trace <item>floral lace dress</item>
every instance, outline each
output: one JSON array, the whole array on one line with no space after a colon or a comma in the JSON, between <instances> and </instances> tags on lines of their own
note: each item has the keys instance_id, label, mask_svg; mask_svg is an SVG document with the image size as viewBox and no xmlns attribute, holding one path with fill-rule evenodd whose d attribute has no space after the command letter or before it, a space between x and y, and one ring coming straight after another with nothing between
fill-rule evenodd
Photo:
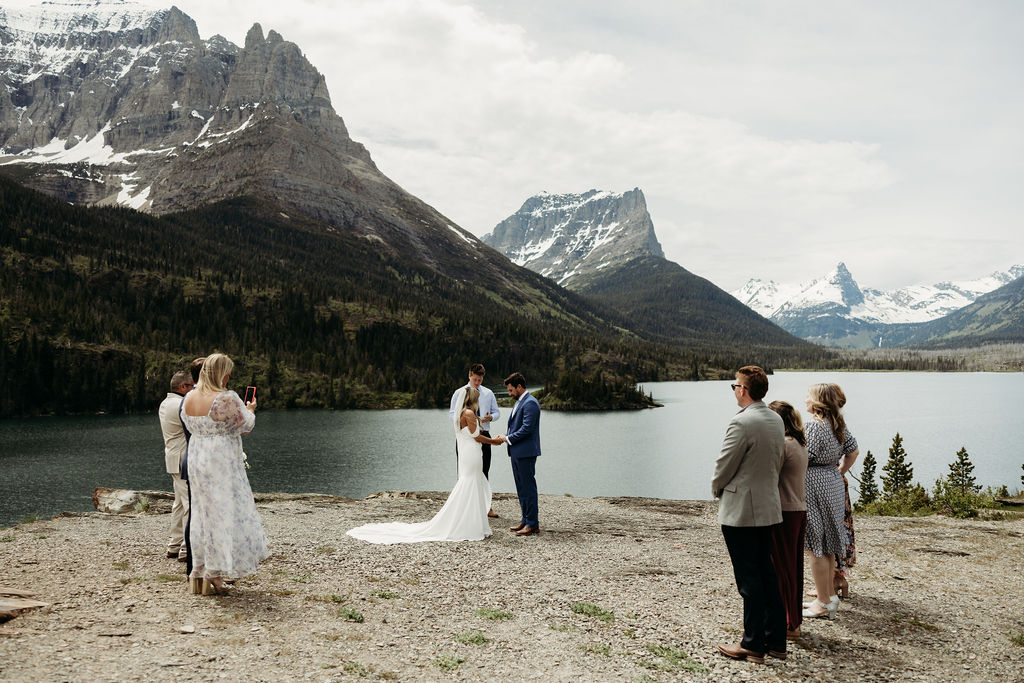
<instances>
[{"instance_id":1,"label":"floral lace dress","mask_svg":"<svg viewBox=\"0 0 1024 683\"><path fill-rule=\"evenodd\" d=\"M267 541L244 467L241 434L251 430L255 423L255 415L247 409L234 391L225 391L215 398L207 415L196 417L179 410L183 423L192 435L188 447L188 463L191 498L190 536L193 568L190 578L240 578L255 572L260 561L268 557Z\"/></svg>"}]
</instances>

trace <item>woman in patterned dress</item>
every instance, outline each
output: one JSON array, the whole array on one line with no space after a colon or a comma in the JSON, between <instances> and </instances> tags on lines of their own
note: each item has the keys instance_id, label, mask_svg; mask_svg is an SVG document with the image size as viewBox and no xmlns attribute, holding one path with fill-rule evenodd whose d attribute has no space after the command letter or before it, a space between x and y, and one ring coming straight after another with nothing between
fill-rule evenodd
<instances>
[{"instance_id":1,"label":"woman in patterned dress","mask_svg":"<svg viewBox=\"0 0 1024 683\"><path fill-rule=\"evenodd\" d=\"M845 557L849 540L844 523L846 496L843 477L854 463L859 453L857 442L846 426L841 410L847 399L837 384L815 384L809 388L806 406L813 419L808 421L805 430L809 459L806 477L807 525L805 540L817 597L802 613L805 618L834 618L839 604L839 599L834 590L834 570L837 557ZM820 599L828 596L827 604Z\"/></svg>"},{"instance_id":2,"label":"woman in patterned dress","mask_svg":"<svg viewBox=\"0 0 1024 683\"><path fill-rule=\"evenodd\" d=\"M266 538L244 467L241 436L250 432L255 423L256 400L244 404L237 394L227 389L234 363L225 354L212 354L203 363L198 385L184 399L180 412L184 425L192 434L189 444L188 467L191 490L190 530L192 569L190 576L190 592L206 594L224 593L224 580L244 577L255 572L259 562L268 556Z\"/></svg>"}]
</instances>

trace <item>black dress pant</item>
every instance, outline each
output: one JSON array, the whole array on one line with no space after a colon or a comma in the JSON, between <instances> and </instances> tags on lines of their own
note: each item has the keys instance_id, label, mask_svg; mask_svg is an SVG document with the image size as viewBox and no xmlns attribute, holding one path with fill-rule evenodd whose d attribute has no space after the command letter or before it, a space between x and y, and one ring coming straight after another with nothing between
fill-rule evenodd
<instances>
[{"instance_id":1,"label":"black dress pant","mask_svg":"<svg viewBox=\"0 0 1024 683\"><path fill-rule=\"evenodd\" d=\"M781 596L775 571L771 559L771 527L735 527L722 525L722 531L732 562L736 584L744 604L744 631L741 646L752 651L762 653L768 650L784 652L786 648L786 611Z\"/></svg>"}]
</instances>

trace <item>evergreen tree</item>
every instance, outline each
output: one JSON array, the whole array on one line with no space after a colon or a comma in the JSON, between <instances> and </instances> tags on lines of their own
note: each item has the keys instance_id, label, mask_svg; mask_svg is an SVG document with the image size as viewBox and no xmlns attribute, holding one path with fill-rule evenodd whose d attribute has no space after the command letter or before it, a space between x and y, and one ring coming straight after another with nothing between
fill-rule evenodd
<instances>
[{"instance_id":1,"label":"evergreen tree","mask_svg":"<svg viewBox=\"0 0 1024 683\"><path fill-rule=\"evenodd\" d=\"M903 439L897 432L889 449L889 458L887 463L883 468L883 473L881 477L883 484L883 497L889 499L907 491L911 488L911 484L913 477L913 468L906 458L906 454L903 447Z\"/></svg>"},{"instance_id":2,"label":"evergreen tree","mask_svg":"<svg viewBox=\"0 0 1024 683\"><path fill-rule=\"evenodd\" d=\"M972 474L974 467L964 446L957 453L957 460L949 465L950 473L948 480L950 487L959 492L964 493L979 493L981 486L975 484L975 478Z\"/></svg>"},{"instance_id":3,"label":"evergreen tree","mask_svg":"<svg viewBox=\"0 0 1024 683\"><path fill-rule=\"evenodd\" d=\"M858 502L859 506L867 505L877 500L879 496L879 492L875 480L877 464L876 460L869 449L863 463L861 472L860 489L860 494Z\"/></svg>"}]
</instances>

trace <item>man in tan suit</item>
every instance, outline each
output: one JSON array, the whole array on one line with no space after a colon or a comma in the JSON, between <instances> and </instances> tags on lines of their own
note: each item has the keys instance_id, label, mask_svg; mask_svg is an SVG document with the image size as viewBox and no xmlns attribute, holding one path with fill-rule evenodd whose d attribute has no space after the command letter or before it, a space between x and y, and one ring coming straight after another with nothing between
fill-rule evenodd
<instances>
[{"instance_id":1,"label":"man in tan suit","mask_svg":"<svg viewBox=\"0 0 1024 683\"><path fill-rule=\"evenodd\" d=\"M740 411L730 422L715 469L712 485L713 496L720 499L718 517L733 566L736 583L744 604L744 635L739 645L718 644L718 650L727 657L763 663L765 654L786 659L786 616L770 554L772 526L782 522L778 483L785 445L784 427L781 417L761 402L768 389L767 374L758 366L746 366L736 371L736 383L731 385Z\"/></svg>"},{"instance_id":2,"label":"man in tan suit","mask_svg":"<svg viewBox=\"0 0 1024 683\"><path fill-rule=\"evenodd\" d=\"M174 374L170 383L170 391L160 405L158 411L165 447L165 469L172 477L174 497L171 513L171 535L168 542L166 553L168 558L175 558L181 561L187 561L187 552L184 533L189 511L189 497L186 481L181 478L181 465L187 443L184 427L179 416L179 408L184 397L194 386L194 381L189 371L181 371Z\"/></svg>"}]
</instances>

